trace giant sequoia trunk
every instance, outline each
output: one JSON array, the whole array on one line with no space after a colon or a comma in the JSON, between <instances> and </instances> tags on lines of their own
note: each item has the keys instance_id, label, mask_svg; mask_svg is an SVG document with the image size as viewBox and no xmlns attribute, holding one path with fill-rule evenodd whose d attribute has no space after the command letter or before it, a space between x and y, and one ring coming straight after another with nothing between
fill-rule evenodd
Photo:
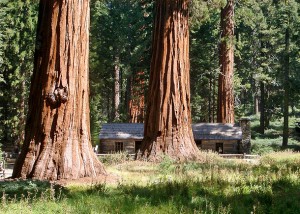
<instances>
[{"instance_id":1,"label":"giant sequoia trunk","mask_svg":"<svg viewBox=\"0 0 300 214\"><path fill-rule=\"evenodd\" d=\"M144 139L142 147L142 155L151 160L159 158L160 154L165 154L174 158L183 159L195 158L198 150L194 141L191 125L190 92L190 82L189 71L190 67L189 60L189 40L188 17L188 0L157 0L155 8L155 26L153 38L153 42L150 78L150 84L145 122L145 126Z\"/></svg>"},{"instance_id":2,"label":"giant sequoia trunk","mask_svg":"<svg viewBox=\"0 0 300 214\"><path fill-rule=\"evenodd\" d=\"M145 98L144 93L144 87L145 83L144 78L144 71L140 71L138 72L134 72L133 76L131 78L130 82L131 82L130 86L130 90L129 107L129 122L132 123L143 123L144 121L144 109L145 105L144 102Z\"/></svg>"},{"instance_id":3,"label":"giant sequoia trunk","mask_svg":"<svg viewBox=\"0 0 300 214\"><path fill-rule=\"evenodd\" d=\"M233 83L233 78L234 56L234 0L227 0L227 5L221 9L221 33L220 56L220 72L218 86L218 102L217 121L220 123L234 123L234 106Z\"/></svg>"},{"instance_id":4,"label":"giant sequoia trunk","mask_svg":"<svg viewBox=\"0 0 300 214\"><path fill-rule=\"evenodd\" d=\"M41 0L40 2L38 26L37 31L37 40L34 67L29 100L29 111L25 131L25 141L20 155L15 165L13 173L13 177L44 179L54 180L61 179L74 179L82 177L95 176L105 172L103 167L93 152L90 142L89 111L88 67L89 19L89 1Z\"/></svg>"}]
</instances>

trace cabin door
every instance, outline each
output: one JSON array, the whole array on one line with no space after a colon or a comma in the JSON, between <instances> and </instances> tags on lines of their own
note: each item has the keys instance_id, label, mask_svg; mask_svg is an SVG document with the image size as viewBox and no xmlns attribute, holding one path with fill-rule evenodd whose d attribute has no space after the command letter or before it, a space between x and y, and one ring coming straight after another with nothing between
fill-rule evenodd
<instances>
[{"instance_id":1,"label":"cabin door","mask_svg":"<svg viewBox=\"0 0 300 214\"><path fill-rule=\"evenodd\" d=\"M216 143L216 152L220 153L218 154L223 154L223 143Z\"/></svg>"},{"instance_id":2,"label":"cabin door","mask_svg":"<svg viewBox=\"0 0 300 214\"><path fill-rule=\"evenodd\" d=\"M135 153L136 153L140 150L142 142L143 141L135 141Z\"/></svg>"},{"instance_id":3,"label":"cabin door","mask_svg":"<svg viewBox=\"0 0 300 214\"><path fill-rule=\"evenodd\" d=\"M197 147L199 147L197 148L201 150L202 148L202 141L200 140L196 140L195 142Z\"/></svg>"}]
</instances>

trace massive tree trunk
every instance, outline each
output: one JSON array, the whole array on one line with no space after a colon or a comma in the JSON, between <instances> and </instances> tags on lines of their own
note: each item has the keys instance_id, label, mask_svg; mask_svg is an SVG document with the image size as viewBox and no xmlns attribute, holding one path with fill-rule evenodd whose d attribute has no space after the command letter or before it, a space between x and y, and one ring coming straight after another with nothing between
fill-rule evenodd
<instances>
[{"instance_id":1,"label":"massive tree trunk","mask_svg":"<svg viewBox=\"0 0 300 214\"><path fill-rule=\"evenodd\" d=\"M157 0L155 8L155 27L153 37L153 42L150 78L150 84L145 122L145 126L144 139L142 147L142 155L151 160L155 160L159 158L161 153L177 159L188 159L195 158L198 150L194 142L193 134L191 124L190 93L190 80L189 71L190 67L189 58L189 51L188 0Z\"/></svg>"},{"instance_id":2,"label":"massive tree trunk","mask_svg":"<svg viewBox=\"0 0 300 214\"><path fill-rule=\"evenodd\" d=\"M234 57L234 0L227 0L227 5L221 9L221 33L220 56L220 72L218 86L218 102L217 121L220 123L234 123L234 106L233 83L233 79Z\"/></svg>"},{"instance_id":3,"label":"massive tree trunk","mask_svg":"<svg viewBox=\"0 0 300 214\"><path fill-rule=\"evenodd\" d=\"M105 172L103 167L93 152L90 141L88 71L89 15L89 1L62 1L53 0L49 1L41 0L40 2L38 26L37 31L37 40L34 67L29 100L29 111L25 131L25 141L23 145L21 153L15 165L13 173L13 177L55 180L60 179L74 179L82 177L93 177Z\"/></svg>"}]
</instances>

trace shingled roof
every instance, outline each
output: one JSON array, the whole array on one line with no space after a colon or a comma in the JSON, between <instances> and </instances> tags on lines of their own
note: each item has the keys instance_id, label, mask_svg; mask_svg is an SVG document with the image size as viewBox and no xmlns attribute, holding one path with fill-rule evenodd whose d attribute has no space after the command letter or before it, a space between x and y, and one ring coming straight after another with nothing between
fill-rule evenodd
<instances>
[{"instance_id":1,"label":"shingled roof","mask_svg":"<svg viewBox=\"0 0 300 214\"><path fill-rule=\"evenodd\" d=\"M195 140L242 140L242 134L241 127L230 124L212 123L198 123L192 125ZM108 123L102 125L102 128L100 132L99 139L102 140L106 139L115 140L122 140L129 139L142 140L144 132L144 125L141 123Z\"/></svg>"},{"instance_id":2,"label":"shingled roof","mask_svg":"<svg viewBox=\"0 0 300 214\"><path fill-rule=\"evenodd\" d=\"M100 140L105 139L119 140L124 139L132 139L141 140L143 139L144 131L144 127L143 123L106 123L108 124L103 124L100 133L99 138Z\"/></svg>"},{"instance_id":3,"label":"shingled roof","mask_svg":"<svg viewBox=\"0 0 300 214\"><path fill-rule=\"evenodd\" d=\"M242 138L242 132L241 127L231 124L211 123L198 123L192 125L195 140L206 140L204 139L211 140L241 140Z\"/></svg>"}]
</instances>

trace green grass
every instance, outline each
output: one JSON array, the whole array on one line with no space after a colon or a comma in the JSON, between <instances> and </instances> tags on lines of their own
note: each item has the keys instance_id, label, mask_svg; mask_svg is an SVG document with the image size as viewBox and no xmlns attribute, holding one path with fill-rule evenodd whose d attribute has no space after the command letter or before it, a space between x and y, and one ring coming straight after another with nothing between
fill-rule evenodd
<instances>
[{"instance_id":1,"label":"green grass","mask_svg":"<svg viewBox=\"0 0 300 214\"><path fill-rule=\"evenodd\" d=\"M283 123L283 119L270 120L270 127L265 130L265 134L263 135L259 133L259 116L253 116L251 122L251 132L252 136L251 145L252 143L251 152L254 154L266 154L271 152L275 152L279 151L286 150L300 151L300 133L295 132L295 122L300 120L299 118L293 117L289 117L289 133L290 133L288 146L286 148L282 148L282 137Z\"/></svg>"},{"instance_id":2,"label":"green grass","mask_svg":"<svg viewBox=\"0 0 300 214\"><path fill-rule=\"evenodd\" d=\"M249 164L241 161L237 162L219 159L202 162L192 162L178 163L167 158L158 164L134 161L130 161L112 165L107 165L107 171L117 175L121 178L119 182L111 184L76 185L63 187L46 182L32 181L22 181L0 182L1 198L0 209L2 213L239 213L297 213L300 209L300 154L289 152L281 152L262 156L260 164Z\"/></svg>"},{"instance_id":3,"label":"green grass","mask_svg":"<svg viewBox=\"0 0 300 214\"><path fill-rule=\"evenodd\" d=\"M290 131L289 147L285 151L281 148L282 138L282 120L271 121L270 127L263 136L257 132L259 123L257 116L252 121L252 152L256 154L263 154L258 164L245 163L241 160L231 161L223 159L211 152L202 152L200 160L196 163L195 161L180 163L166 157L159 163L152 163L140 161L131 161L129 156L124 153L101 157L101 161L105 164L107 171L115 177L120 178L118 183L97 183L90 185L75 185L63 187L46 182L26 180L0 182L0 213L80 213L86 214L91 213L173 213L235 213L240 214L247 213L299 213L300 207L300 153L294 152L300 149L299 136L293 129L293 124L298 118L290 118Z\"/></svg>"}]
</instances>

